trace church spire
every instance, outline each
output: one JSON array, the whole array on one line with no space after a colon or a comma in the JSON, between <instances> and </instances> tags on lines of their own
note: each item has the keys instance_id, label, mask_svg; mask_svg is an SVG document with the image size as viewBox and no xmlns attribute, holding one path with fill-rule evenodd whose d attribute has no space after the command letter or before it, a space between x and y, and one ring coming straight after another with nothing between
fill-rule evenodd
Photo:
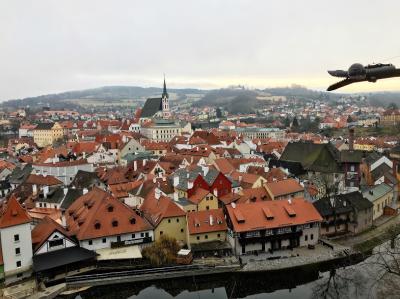
<instances>
[{"instance_id":1,"label":"church spire","mask_svg":"<svg viewBox=\"0 0 400 299\"><path fill-rule=\"evenodd\" d=\"M168 95L166 87L165 74L164 75L164 82L163 89L162 98L167 97L165 98L169 98L169 95Z\"/></svg>"}]
</instances>

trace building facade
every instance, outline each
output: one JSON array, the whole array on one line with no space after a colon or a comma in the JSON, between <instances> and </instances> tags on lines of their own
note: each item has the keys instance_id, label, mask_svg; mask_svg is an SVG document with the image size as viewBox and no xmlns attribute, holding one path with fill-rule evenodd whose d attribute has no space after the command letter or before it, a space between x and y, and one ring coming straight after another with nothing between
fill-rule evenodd
<instances>
[{"instance_id":1,"label":"building facade","mask_svg":"<svg viewBox=\"0 0 400 299\"><path fill-rule=\"evenodd\" d=\"M57 122L53 123L39 123L33 131L33 135L34 141L39 147L43 147L51 145L56 141L62 139L64 136L64 130L62 126Z\"/></svg>"},{"instance_id":2,"label":"building facade","mask_svg":"<svg viewBox=\"0 0 400 299\"><path fill-rule=\"evenodd\" d=\"M322 218L318 212L311 203L301 198L297 198L292 200L270 201L264 201L248 204L232 204L227 206L228 240L235 254L240 255L248 253L263 252L273 252L277 250L317 244L319 236L319 229Z\"/></svg>"}]
</instances>

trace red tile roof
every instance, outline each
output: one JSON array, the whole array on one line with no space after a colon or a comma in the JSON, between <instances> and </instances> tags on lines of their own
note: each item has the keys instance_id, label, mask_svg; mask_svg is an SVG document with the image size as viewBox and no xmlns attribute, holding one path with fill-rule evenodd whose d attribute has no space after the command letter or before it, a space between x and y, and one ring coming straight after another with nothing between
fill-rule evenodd
<instances>
[{"instance_id":1,"label":"red tile roof","mask_svg":"<svg viewBox=\"0 0 400 299\"><path fill-rule=\"evenodd\" d=\"M214 232L223 231L227 231L227 226L224 215L222 209L216 209L212 210L207 210L187 213L187 222L188 226L189 234L196 234Z\"/></svg>"},{"instance_id":2,"label":"red tile roof","mask_svg":"<svg viewBox=\"0 0 400 299\"><path fill-rule=\"evenodd\" d=\"M32 243L34 247L34 251L35 251L40 248L40 247L50 236L53 232L57 231L67 237L69 236L69 234L62 226L52 219L47 216L43 218L41 222L39 222L32 231Z\"/></svg>"},{"instance_id":3,"label":"red tile roof","mask_svg":"<svg viewBox=\"0 0 400 299\"><path fill-rule=\"evenodd\" d=\"M299 192L304 191L304 187L299 184L296 179L288 179L284 180L265 183L265 188L275 197Z\"/></svg>"},{"instance_id":4,"label":"red tile roof","mask_svg":"<svg viewBox=\"0 0 400 299\"><path fill-rule=\"evenodd\" d=\"M53 176L47 175L46 176L42 175L30 174L27 179L26 183L29 184L43 185L48 186L61 185L63 184L60 180Z\"/></svg>"},{"instance_id":5,"label":"red tile roof","mask_svg":"<svg viewBox=\"0 0 400 299\"><path fill-rule=\"evenodd\" d=\"M15 196L11 196L8 201L6 205L5 211L3 213L0 218L0 228L4 228L12 226L14 226L31 222L31 219L27 212L19 203Z\"/></svg>"},{"instance_id":6,"label":"red tile roof","mask_svg":"<svg viewBox=\"0 0 400 299\"><path fill-rule=\"evenodd\" d=\"M89 154L93 153L97 151L100 145L100 144L94 141L88 141L86 142L80 142L76 144L75 145L72 149L72 152L78 154L82 154L84 153Z\"/></svg>"},{"instance_id":7,"label":"red tile roof","mask_svg":"<svg viewBox=\"0 0 400 299\"><path fill-rule=\"evenodd\" d=\"M255 188L245 189L241 190L242 195L238 201L238 203L251 203L260 201L271 200L271 199L264 187L258 187L260 188Z\"/></svg>"},{"instance_id":8,"label":"red tile roof","mask_svg":"<svg viewBox=\"0 0 400 299\"><path fill-rule=\"evenodd\" d=\"M80 159L78 160L64 161L53 163L33 163L34 166L38 166L55 167L67 167L74 166L78 165L89 164L86 159Z\"/></svg>"},{"instance_id":9,"label":"red tile roof","mask_svg":"<svg viewBox=\"0 0 400 299\"><path fill-rule=\"evenodd\" d=\"M155 198L155 188L153 188L151 192L149 192L142 205L140 208L145 214L146 218L155 226L156 226L165 218L184 216L186 212L180 208L173 200L168 197L161 195L159 199Z\"/></svg>"},{"instance_id":10,"label":"red tile roof","mask_svg":"<svg viewBox=\"0 0 400 299\"><path fill-rule=\"evenodd\" d=\"M230 205L226 207L235 232L243 232L264 229L270 229L288 226L304 224L314 222L318 222L322 221L322 218L312 203L309 202L302 198L295 198L297 199L292 199L290 205L288 200L268 201L257 202L252 204L238 204L233 207ZM289 214L295 213L295 215L291 216Z\"/></svg>"},{"instance_id":11,"label":"red tile roof","mask_svg":"<svg viewBox=\"0 0 400 299\"><path fill-rule=\"evenodd\" d=\"M66 219L69 231L74 234L80 240L90 239L143 231L153 229L147 220L136 214L133 210L123 203L103 190L95 187L91 191L77 199L66 211Z\"/></svg>"},{"instance_id":12,"label":"red tile roof","mask_svg":"<svg viewBox=\"0 0 400 299\"><path fill-rule=\"evenodd\" d=\"M227 160L229 159L223 158L218 158L220 159L215 159L214 162L216 166L217 169L224 174L229 174L234 171L235 171L235 167Z\"/></svg>"},{"instance_id":13,"label":"red tile roof","mask_svg":"<svg viewBox=\"0 0 400 299\"><path fill-rule=\"evenodd\" d=\"M189 201L195 204L199 204L199 202L207 196L207 195L211 193L209 191L202 188L197 188L193 194L188 198Z\"/></svg>"},{"instance_id":14,"label":"red tile roof","mask_svg":"<svg viewBox=\"0 0 400 299\"><path fill-rule=\"evenodd\" d=\"M233 202L237 202L240 199L241 195L237 193L228 193L228 194L221 196L218 199L226 205L227 205Z\"/></svg>"}]
</instances>

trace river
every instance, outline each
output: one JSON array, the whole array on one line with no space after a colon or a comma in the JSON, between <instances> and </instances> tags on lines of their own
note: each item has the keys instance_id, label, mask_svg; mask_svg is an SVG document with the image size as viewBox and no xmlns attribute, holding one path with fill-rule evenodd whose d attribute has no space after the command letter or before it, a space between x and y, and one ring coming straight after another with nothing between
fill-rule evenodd
<instances>
[{"instance_id":1,"label":"river","mask_svg":"<svg viewBox=\"0 0 400 299\"><path fill-rule=\"evenodd\" d=\"M195 299L258 298L272 298L276 299L293 298L299 299L304 298L346 298L350 299L379 298L400 298L400 292L398 286L400 282L399 276L382 279L378 279L381 273L376 265L376 257L372 256L361 262L346 266L329 263L317 266L309 266L288 270L251 273L235 273L193 277L147 282L141 282L94 287L75 295L61 298L81 299L92 298L155 299L160 298Z\"/></svg>"}]
</instances>

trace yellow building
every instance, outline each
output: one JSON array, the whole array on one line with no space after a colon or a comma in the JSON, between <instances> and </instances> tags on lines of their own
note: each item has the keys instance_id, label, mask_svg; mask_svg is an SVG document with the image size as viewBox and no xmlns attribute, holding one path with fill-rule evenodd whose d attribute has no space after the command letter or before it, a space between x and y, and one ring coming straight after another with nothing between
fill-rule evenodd
<instances>
[{"instance_id":1,"label":"yellow building","mask_svg":"<svg viewBox=\"0 0 400 299\"><path fill-rule=\"evenodd\" d=\"M367 198L372 204L373 202L373 220L375 220L381 216L383 215L385 206L390 206L392 205L393 197L393 188L386 184L386 183L382 183L378 185L375 185L371 188L370 189L363 192L363 197Z\"/></svg>"},{"instance_id":2,"label":"yellow building","mask_svg":"<svg viewBox=\"0 0 400 299\"><path fill-rule=\"evenodd\" d=\"M43 147L51 145L56 141L62 139L64 135L64 131L62 127L59 123L55 122L56 123L39 123L34 130L33 133L34 142L40 147Z\"/></svg>"},{"instance_id":3,"label":"yellow building","mask_svg":"<svg viewBox=\"0 0 400 299\"><path fill-rule=\"evenodd\" d=\"M360 143L356 142L354 144L354 150L367 151L374 151L375 149L375 145L371 143L364 142Z\"/></svg>"},{"instance_id":4,"label":"yellow building","mask_svg":"<svg viewBox=\"0 0 400 299\"><path fill-rule=\"evenodd\" d=\"M385 111L381 117L381 121L380 122L382 126L394 126L400 123L400 110L394 109L389 110Z\"/></svg>"},{"instance_id":5,"label":"yellow building","mask_svg":"<svg viewBox=\"0 0 400 299\"><path fill-rule=\"evenodd\" d=\"M173 200L166 196L160 195L159 190L156 189L154 196L149 195L144 201L140 208L143 211L146 218L154 226L154 235L155 241L159 240L161 236L167 236L175 239L182 244L187 244L187 233L186 214Z\"/></svg>"},{"instance_id":6,"label":"yellow building","mask_svg":"<svg viewBox=\"0 0 400 299\"><path fill-rule=\"evenodd\" d=\"M166 236L174 238L179 242L183 244L187 244L186 234L186 219L185 214L182 210L183 214L182 216L170 217L163 218L157 225L154 230L155 241L159 240L161 236Z\"/></svg>"},{"instance_id":7,"label":"yellow building","mask_svg":"<svg viewBox=\"0 0 400 299\"><path fill-rule=\"evenodd\" d=\"M190 249L192 245L202 243L213 242L218 241L222 242L226 241L227 226L225 218L222 209L217 209L213 210L205 210L196 212L192 212L187 214L187 219L188 245Z\"/></svg>"},{"instance_id":8,"label":"yellow building","mask_svg":"<svg viewBox=\"0 0 400 299\"><path fill-rule=\"evenodd\" d=\"M184 210L185 212L189 212L202 211L207 210L218 209L218 200L216 196L212 194L207 190L201 188L197 188L195 192L188 198L181 198L178 202Z\"/></svg>"}]
</instances>

